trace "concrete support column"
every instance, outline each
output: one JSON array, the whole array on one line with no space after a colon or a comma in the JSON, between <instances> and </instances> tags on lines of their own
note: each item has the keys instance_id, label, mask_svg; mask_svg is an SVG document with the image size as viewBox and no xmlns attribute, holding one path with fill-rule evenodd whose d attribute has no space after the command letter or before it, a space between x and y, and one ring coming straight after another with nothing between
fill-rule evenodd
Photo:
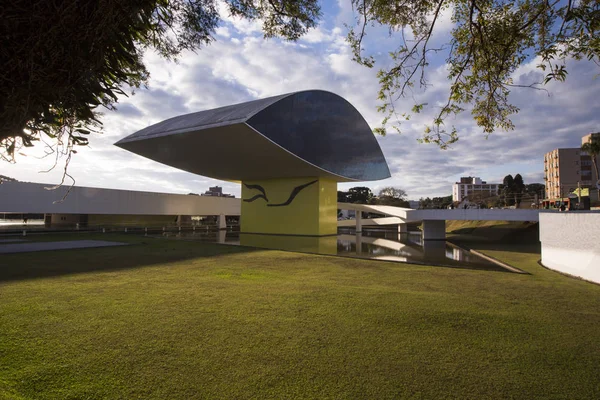
<instances>
[{"instance_id":1,"label":"concrete support column","mask_svg":"<svg viewBox=\"0 0 600 400\"><path fill-rule=\"evenodd\" d=\"M219 230L223 230L227 229L226 224L226 218L224 214L220 214L218 217L217 227Z\"/></svg>"},{"instance_id":2,"label":"concrete support column","mask_svg":"<svg viewBox=\"0 0 600 400\"><path fill-rule=\"evenodd\" d=\"M402 224L398 224L398 233L408 233L408 224L404 223L400 223Z\"/></svg>"},{"instance_id":3,"label":"concrete support column","mask_svg":"<svg viewBox=\"0 0 600 400\"><path fill-rule=\"evenodd\" d=\"M446 243L443 241L437 240L423 240L423 249L425 257L431 258L433 259L442 260L446 258Z\"/></svg>"},{"instance_id":4,"label":"concrete support column","mask_svg":"<svg viewBox=\"0 0 600 400\"><path fill-rule=\"evenodd\" d=\"M445 240L446 236L445 227L445 220L423 220L422 229L422 236L423 240Z\"/></svg>"},{"instance_id":5,"label":"concrete support column","mask_svg":"<svg viewBox=\"0 0 600 400\"><path fill-rule=\"evenodd\" d=\"M361 255L362 253L362 235L361 233L357 233L355 236L355 243L356 251L356 255Z\"/></svg>"},{"instance_id":6,"label":"concrete support column","mask_svg":"<svg viewBox=\"0 0 600 400\"><path fill-rule=\"evenodd\" d=\"M355 214L356 225L356 229L355 231L357 234L362 232L362 212L360 211L356 211Z\"/></svg>"}]
</instances>

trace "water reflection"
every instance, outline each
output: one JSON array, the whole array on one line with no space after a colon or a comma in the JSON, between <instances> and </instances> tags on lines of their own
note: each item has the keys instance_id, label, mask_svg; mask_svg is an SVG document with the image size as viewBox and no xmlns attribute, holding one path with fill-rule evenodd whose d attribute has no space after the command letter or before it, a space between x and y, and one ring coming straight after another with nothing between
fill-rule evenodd
<instances>
[{"instance_id":1,"label":"water reflection","mask_svg":"<svg viewBox=\"0 0 600 400\"><path fill-rule=\"evenodd\" d=\"M507 271L502 267L445 241L423 241L420 234L400 233L389 231L374 231L355 235L343 234L337 235L338 247L337 255L342 256L357 257L389 261L418 263L465 268L470 268L501 271Z\"/></svg>"},{"instance_id":2,"label":"water reflection","mask_svg":"<svg viewBox=\"0 0 600 400\"><path fill-rule=\"evenodd\" d=\"M389 230L366 231L360 234L341 233L337 236L319 237L291 236L247 234L222 230L215 232L208 232L182 233L175 235L177 238L198 240L207 242L291 251L348 257L400 262L416 263L430 265L439 265L451 267L478 269L509 272L508 270L498 265L445 241L423 241L420 234L408 233L401 233Z\"/></svg>"}]
</instances>

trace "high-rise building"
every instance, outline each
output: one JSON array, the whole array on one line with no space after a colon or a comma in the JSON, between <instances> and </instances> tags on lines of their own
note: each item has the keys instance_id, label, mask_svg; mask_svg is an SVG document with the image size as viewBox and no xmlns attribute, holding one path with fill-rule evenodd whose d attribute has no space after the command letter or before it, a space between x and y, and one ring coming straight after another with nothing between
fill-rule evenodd
<instances>
[{"instance_id":1,"label":"high-rise building","mask_svg":"<svg viewBox=\"0 0 600 400\"><path fill-rule=\"evenodd\" d=\"M544 163L546 194L546 199L556 199L566 197L578 187L585 188L595 188L595 183L598 178L595 175L591 156L579 148L564 148L562 149L555 149L545 154L544 159ZM600 133L592 133L582 137L582 145L589 142L600 141ZM597 157L597 162L600 162L600 157Z\"/></svg>"},{"instance_id":2,"label":"high-rise building","mask_svg":"<svg viewBox=\"0 0 600 400\"><path fill-rule=\"evenodd\" d=\"M489 184L478 177L461 177L459 182L453 183L453 202L461 202L466 196L471 200L475 200L475 197L480 198L495 196L498 194L499 184Z\"/></svg>"}]
</instances>

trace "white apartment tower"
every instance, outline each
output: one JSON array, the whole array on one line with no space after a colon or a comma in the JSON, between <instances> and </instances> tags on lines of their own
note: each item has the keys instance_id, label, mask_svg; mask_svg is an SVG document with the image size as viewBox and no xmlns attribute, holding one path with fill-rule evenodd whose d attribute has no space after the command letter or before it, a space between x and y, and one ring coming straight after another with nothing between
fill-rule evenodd
<instances>
[{"instance_id":1,"label":"white apartment tower","mask_svg":"<svg viewBox=\"0 0 600 400\"><path fill-rule=\"evenodd\" d=\"M483 181L478 177L461 177L459 182L453 183L453 202L461 202L464 198L469 198L469 200L475 200L498 195L499 188L499 184L494 184Z\"/></svg>"}]
</instances>

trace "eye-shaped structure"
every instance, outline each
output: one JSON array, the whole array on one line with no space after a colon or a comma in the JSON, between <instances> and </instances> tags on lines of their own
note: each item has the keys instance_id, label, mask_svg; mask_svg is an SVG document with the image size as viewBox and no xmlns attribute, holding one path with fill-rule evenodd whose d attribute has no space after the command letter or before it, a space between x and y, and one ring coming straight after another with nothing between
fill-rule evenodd
<instances>
[{"instance_id":1,"label":"eye-shaped structure","mask_svg":"<svg viewBox=\"0 0 600 400\"><path fill-rule=\"evenodd\" d=\"M357 110L347 101L336 94L319 90L307 90L228 106L175 117L145 128L117 142L117 146L162 163L193 173L219 179L241 181L302 177L317 177L339 182L380 180L391 176L388 167L379 145L367 123Z\"/></svg>"}]
</instances>

